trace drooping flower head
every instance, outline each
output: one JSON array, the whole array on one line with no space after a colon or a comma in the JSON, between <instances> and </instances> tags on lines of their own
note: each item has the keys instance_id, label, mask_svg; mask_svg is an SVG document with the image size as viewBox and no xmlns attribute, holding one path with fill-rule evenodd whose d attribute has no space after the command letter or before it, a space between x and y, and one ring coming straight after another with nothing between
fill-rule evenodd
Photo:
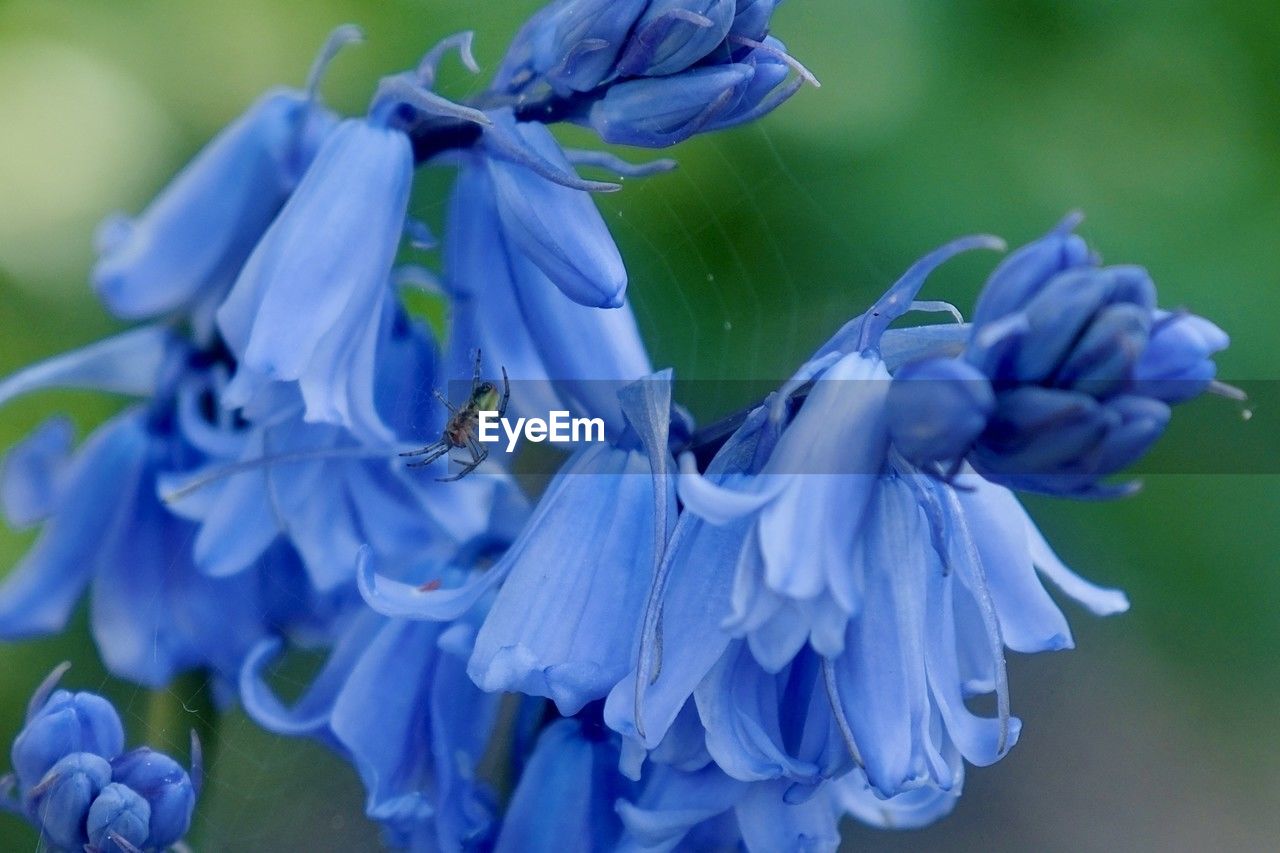
<instances>
[{"instance_id":1,"label":"drooping flower head","mask_svg":"<svg viewBox=\"0 0 1280 853\"><path fill-rule=\"evenodd\" d=\"M1073 230L1079 219L1073 215L1044 237L1010 255L991 275L979 299L969 337L959 357L926 359L905 366L894 383L890 409L896 445L913 463L952 466L965 459L986 478L1012 487L1055 494L1107 495L1130 487L1105 485L1101 480L1135 463L1161 435L1170 418L1170 405L1196 397L1208 387L1215 373L1211 356L1228 344L1227 336L1209 321L1184 312L1174 313L1157 309L1155 287L1145 270L1134 266L1104 267Z\"/></svg>"},{"instance_id":2,"label":"drooping flower head","mask_svg":"<svg viewBox=\"0 0 1280 853\"><path fill-rule=\"evenodd\" d=\"M1009 269L1026 268L1027 249L1006 260L981 298L976 326L885 331L911 307L948 307L913 301L930 270L960 250L999 247L991 238L969 238L942 248L917 264L865 314L850 322L777 393L747 417L700 474L690 453L682 456L678 488L683 509L654 584L636 668L611 691L604 714L608 724L643 749L631 763L633 774L646 756L660 765L695 752L701 740L688 736L689 720L696 720L711 759L732 778L758 784L781 779L788 801L807 800L835 781L858 795L846 801L854 813L876 814L862 798L918 803L921 815L937 817L956 800L967 762L983 766L1001 758L1016 741L1021 723L1010 715L1004 654L1068 648L1073 641L1064 619L1036 572L1100 615L1127 608L1123 594L1091 586L1063 567L1011 493L963 463L947 471L912 463L913 448L965 448L998 416L1000 397L1020 386L1010 366L975 385L963 371L983 362L984 329L1032 298L1024 277L1010 278ZM1142 349L1130 351L1137 326L1124 320L1154 308L1154 297L1138 274L1126 269L1039 296L1086 317L1076 325L1080 352L1109 364L1099 341L1110 341L1136 364ZM1061 329L1014 319L1020 355L1053 350ZM1035 436L1069 465L1092 450L1048 433ZM1192 355L1161 359L1206 381L1204 368L1182 367L1205 355L1205 336L1190 334ZM899 388L922 388L929 369L948 393L916 394L905 406ZM995 694L996 716L975 715L965 700L979 694ZM1076 257L1069 241L1059 234L1057 259ZM1116 334L1079 332L1091 322ZM1109 379L1099 367L1089 381Z\"/></svg>"}]
</instances>

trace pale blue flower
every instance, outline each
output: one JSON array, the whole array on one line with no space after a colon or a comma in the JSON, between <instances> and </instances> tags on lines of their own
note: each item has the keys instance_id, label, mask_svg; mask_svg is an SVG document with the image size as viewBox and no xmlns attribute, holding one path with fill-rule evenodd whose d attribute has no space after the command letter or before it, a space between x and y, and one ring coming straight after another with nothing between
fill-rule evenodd
<instances>
[{"instance_id":1,"label":"pale blue flower","mask_svg":"<svg viewBox=\"0 0 1280 853\"><path fill-rule=\"evenodd\" d=\"M329 60L342 45L359 38L359 31L351 27L336 29L320 53L305 91L279 89L268 93L218 135L186 166L134 222L118 216L103 225L98 239L101 256L92 274L93 288L111 312L124 319L139 319L180 312L191 315L203 334L211 332L211 314L234 281L243 264L308 167L320 143L336 123L336 117L318 101L316 89Z\"/></svg>"}]
</instances>

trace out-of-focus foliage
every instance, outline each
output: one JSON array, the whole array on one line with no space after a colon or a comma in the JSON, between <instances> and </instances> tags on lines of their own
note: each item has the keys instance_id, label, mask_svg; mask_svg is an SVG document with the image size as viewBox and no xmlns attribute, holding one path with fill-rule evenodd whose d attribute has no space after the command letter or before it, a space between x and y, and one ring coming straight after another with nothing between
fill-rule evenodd
<instances>
[{"instance_id":1,"label":"out-of-focus foliage","mask_svg":"<svg viewBox=\"0 0 1280 853\"><path fill-rule=\"evenodd\" d=\"M924 251L960 233L994 231L1016 244L1040 234L1071 207L1088 212L1083 232L1109 261L1147 265L1169 304L1190 306L1231 332L1234 344L1220 359L1224 379L1280 380L1274 341L1280 298L1275 252L1280 207L1280 6L1262 2L1104 2L792 0L779 11L775 31L822 80L758 126L695 140L675 150L682 167L600 199L631 272L633 300L654 361L687 379L778 379ZM1264 382L1253 420L1244 422L1236 405L1211 399L1194 403L1165 440L1212 467L1216 446L1250 450L1259 473L1148 476L1145 492L1120 504L1030 505L1063 555L1088 577L1128 589L1131 613L1078 631L1079 650L1027 664L1013 706L1034 723L1008 761L973 778L956 815L921 836L858 832L857 845L1121 847L1144 844L1262 846L1277 832L1279 740L1272 727L1280 690L1280 417ZM421 50L449 31L476 29L478 59L489 70L535 1L475 3L463 0L6 0L0 14L0 372L97 337L109 326L87 291L93 226L114 208L136 211L207 138L270 84L301 82L313 51L333 25L350 20L366 28L369 43L338 58L325 88L335 106L359 112L379 75L413 64ZM202 849L335 847L370 840L352 773L316 748L269 738L236 714L224 725L195 839ZM0 741L17 732L26 695L58 659L74 660L78 684L95 688L102 674L80 619L71 635L0 649ZM65 408L84 427L112 411L112 400L61 393L13 404L0 416L0 443L8 446L49 411ZM967 312L991 258L962 258L931 282L925 298L949 298ZM135 733L148 725L147 694L107 680L103 686ZM748 384L725 383L722 391L687 403L706 420L741 404ZM444 211L443 176L426 172L418 214L438 226ZM181 750L189 720L149 721L156 747ZM31 832L16 820L2 820L0 847L30 847ZM12 564L31 537L0 534L0 572ZM479 85L450 61L444 89L460 95Z\"/></svg>"}]
</instances>

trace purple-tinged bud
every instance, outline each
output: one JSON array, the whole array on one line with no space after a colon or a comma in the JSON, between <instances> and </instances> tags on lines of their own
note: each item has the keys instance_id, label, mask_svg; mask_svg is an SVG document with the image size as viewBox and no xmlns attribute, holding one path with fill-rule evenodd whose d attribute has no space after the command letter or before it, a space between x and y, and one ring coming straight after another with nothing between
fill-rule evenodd
<instances>
[{"instance_id":1,"label":"purple-tinged bud","mask_svg":"<svg viewBox=\"0 0 1280 853\"><path fill-rule=\"evenodd\" d=\"M982 433L995 406L995 398L988 379L974 367L959 359L933 359L905 366L897 372L890 387L887 400L889 432L893 443L906 458L916 464L951 462L963 458Z\"/></svg>"},{"instance_id":2,"label":"purple-tinged bud","mask_svg":"<svg viewBox=\"0 0 1280 853\"><path fill-rule=\"evenodd\" d=\"M636 20L647 4L647 0L562 0L542 24L543 29L534 38L535 47L533 65L536 72L542 74L555 91L563 95L592 90L613 74L615 62Z\"/></svg>"},{"instance_id":3,"label":"purple-tinged bud","mask_svg":"<svg viewBox=\"0 0 1280 853\"><path fill-rule=\"evenodd\" d=\"M24 807L29 816L57 849L78 850L89 840L86 827L86 821L92 804L99 794L111 781L111 767L103 757L89 753L77 752L66 756L53 765L40 782L26 793Z\"/></svg>"},{"instance_id":4,"label":"purple-tinged bud","mask_svg":"<svg viewBox=\"0 0 1280 853\"><path fill-rule=\"evenodd\" d=\"M997 407L981 440L969 458L975 468L987 478L1010 487L1052 494L1110 496L1127 493L1129 486L1107 487L1098 482L1137 461L1163 433L1171 414L1167 405L1153 398L1124 395L1102 403L1083 393L1028 385L999 395Z\"/></svg>"},{"instance_id":5,"label":"purple-tinged bud","mask_svg":"<svg viewBox=\"0 0 1280 853\"><path fill-rule=\"evenodd\" d=\"M1069 215L1045 236L1011 253L992 273L977 301L973 319L975 329L1020 310L1056 275L1064 271L1094 264L1094 259L1083 239L1071 231L1080 221L1079 215Z\"/></svg>"},{"instance_id":6,"label":"purple-tinged bud","mask_svg":"<svg viewBox=\"0 0 1280 853\"><path fill-rule=\"evenodd\" d=\"M1216 366L1211 357L1228 346L1229 336L1210 321L1194 314L1159 311L1156 315L1149 342L1134 370L1136 392L1162 400L1167 403L1179 403L1199 395L1216 376Z\"/></svg>"},{"instance_id":7,"label":"purple-tinged bud","mask_svg":"<svg viewBox=\"0 0 1280 853\"><path fill-rule=\"evenodd\" d=\"M35 785L59 760L73 753L89 752L110 760L123 750L123 729L118 714L107 700L97 695L84 692L74 694L65 690L57 690L32 714L14 742L11 758L21 786L25 789Z\"/></svg>"},{"instance_id":8,"label":"purple-tinged bud","mask_svg":"<svg viewBox=\"0 0 1280 853\"><path fill-rule=\"evenodd\" d=\"M606 142L647 147L666 147L684 140L705 129L738 104L754 76L754 68L743 63L695 69L672 77L630 80L613 86L602 99L592 106L587 122Z\"/></svg>"},{"instance_id":9,"label":"purple-tinged bud","mask_svg":"<svg viewBox=\"0 0 1280 853\"><path fill-rule=\"evenodd\" d=\"M780 0L736 0L735 16L729 34L755 41L761 41L768 35L771 17Z\"/></svg>"},{"instance_id":10,"label":"purple-tinged bud","mask_svg":"<svg viewBox=\"0 0 1280 853\"><path fill-rule=\"evenodd\" d=\"M187 771L170 757L143 747L116 758L111 764L114 779L140 794L150 806L149 845L164 849L182 839L189 830L197 792Z\"/></svg>"},{"instance_id":11,"label":"purple-tinged bud","mask_svg":"<svg viewBox=\"0 0 1280 853\"><path fill-rule=\"evenodd\" d=\"M89 842L97 853L127 853L155 846L149 843L150 806L141 795L124 784L113 782L105 787L90 807L87 820L87 830Z\"/></svg>"},{"instance_id":12,"label":"purple-tinged bud","mask_svg":"<svg viewBox=\"0 0 1280 853\"><path fill-rule=\"evenodd\" d=\"M651 0L632 33L617 63L617 72L624 76L663 76L681 72L706 56L724 40L734 22L736 0Z\"/></svg>"}]
</instances>

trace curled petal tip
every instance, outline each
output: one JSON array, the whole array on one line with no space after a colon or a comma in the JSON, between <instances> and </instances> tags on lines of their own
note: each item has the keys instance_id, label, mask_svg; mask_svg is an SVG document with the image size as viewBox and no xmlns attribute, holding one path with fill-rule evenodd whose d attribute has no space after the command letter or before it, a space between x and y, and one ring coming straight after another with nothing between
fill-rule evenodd
<instances>
[{"instance_id":1,"label":"curled petal tip","mask_svg":"<svg viewBox=\"0 0 1280 853\"><path fill-rule=\"evenodd\" d=\"M72 665L70 661L63 661L52 670L39 685L29 701L26 718L28 722L42 709L62 678Z\"/></svg>"},{"instance_id":2,"label":"curled petal tip","mask_svg":"<svg viewBox=\"0 0 1280 853\"><path fill-rule=\"evenodd\" d=\"M334 29L329 35L314 59L306 81L305 90L313 100L317 95L319 86L329 66L338 53L346 46L362 42L365 37L363 30L355 24L344 24Z\"/></svg>"},{"instance_id":3,"label":"curled petal tip","mask_svg":"<svg viewBox=\"0 0 1280 853\"><path fill-rule=\"evenodd\" d=\"M1055 226L1050 233L1060 235L1065 235L1074 231L1084 221L1085 217L1084 212L1077 209L1068 212Z\"/></svg>"}]
</instances>

